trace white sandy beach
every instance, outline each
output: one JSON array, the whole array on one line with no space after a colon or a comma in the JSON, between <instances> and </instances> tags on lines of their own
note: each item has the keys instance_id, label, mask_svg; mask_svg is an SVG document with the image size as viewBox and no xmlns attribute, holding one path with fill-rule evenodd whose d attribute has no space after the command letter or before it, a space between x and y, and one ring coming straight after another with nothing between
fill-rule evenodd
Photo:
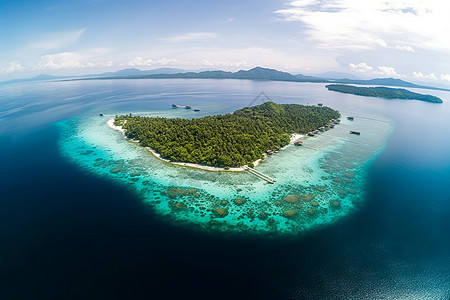
<instances>
[{"instance_id":1,"label":"white sandy beach","mask_svg":"<svg viewBox=\"0 0 450 300\"><path fill-rule=\"evenodd\" d=\"M114 123L114 118L110 118L107 122L108 126L113 129L120 132L125 133L126 130L124 129L120 126L115 126Z\"/></svg>"},{"instance_id":2,"label":"white sandy beach","mask_svg":"<svg viewBox=\"0 0 450 300\"><path fill-rule=\"evenodd\" d=\"M227 172L241 172L246 170L242 167L235 168L229 168L227 171L223 168L207 166L200 165L198 164L179 162L173 162L167 159L162 158L160 154L158 153L153 149L149 147L145 148L157 158L165 162L181 166L195 168L208 171ZM111 128L124 134L126 130L124 129L120 126L115 126L114 123L114 119L112 118L107 121L107 125ZM259 163L260 160L254 162L255 166Z\"/></svg>"},{"instance_id":3,"label":"white sandy beach","mask_svg":"<svg viewBox=\"0 0 450 300\"><path fill-rule=\"evenodd\" d=\"M223 172L240 172L245 171L244 166L240 167L232 167L227 170L223 169L225 168L207 166L191 163L177 162L173 162L167 159L162 158L160 154L150 147L145 148L157 158L165 162L170 163L176 165L194 168L208 171ZM110 118L107 122L108 126L113 129L122 133L126 133L124 132L127 131L120 126L114 126L114 118ZM291 144L295 142L304 137L304 135L300 134L292 134L290 138L290 142ZM254 167L259 165L263 160L263 159L259 159L254 162L253 161ZM266 154L264 154L264 159L266 159Z\"/></svg>"},{"instance_id":4,"label":"white sandy beach","mask_svg":"<svg viewBox=\"0 0 450 300\"><path fill-rule=\"evenodd\" d=\"M294 133L296 134L292 134L290 138L290 142L291 144L297 141L305 136L305 135Z\"/></svg>"}]
</instances>

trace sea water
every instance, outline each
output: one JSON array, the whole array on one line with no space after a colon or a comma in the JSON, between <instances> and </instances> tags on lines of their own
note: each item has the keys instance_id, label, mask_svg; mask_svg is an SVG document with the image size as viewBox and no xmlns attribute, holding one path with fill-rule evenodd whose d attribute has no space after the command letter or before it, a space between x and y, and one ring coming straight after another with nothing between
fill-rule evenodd
<instances>
[{"instance_id":1,"label":"sea water","mask_svg":"<svg viewBox=\"0 0 450 300\"><path fill-rule=\"evenodd\" d=\"M0 86L0 192L0 299L96 299L205 298L209 297L261 299L450 299L450 193L448 187L450 180L450 137L446 129L450 112L450 93L444 91L412 90L438 96L445 100L443 104L370 98L329 92L323 84L230 80L106 80L96 81L26 83ZM249 104L262 90L276 103L294 103L314 105L321 102L355 118L354 124L346 123L315 138L305 139L305 143L332 143L329 151L323 146L319 151L325 154L312 169L329 177L353 172L353 185L364 175L365 184L360 203L349 213L332 221L300 231L307 234L283 234L297 231L284 227L287 231L250 231L248 236L230 235L205 223L195 226L193 222L160 213L155 205L149 205L140 188L143 176L123 170L125 159L142 159L132 154L129 141L126 151L109 160L118 151L116 143L125 142L122 135L110 130L98 113L120 113L155 114L169 117L175 114L187 118L229 113ZM380 148L368 147L370 159L357 156L355 161L367 161L362 174L320 164L323 159L340 164L339 156L353 160L352 153L344 150L350 138L360 143L373 128L356 127L365 117L373 120L372 126L383 129L385 120L393 130ZM271 161L283 161L283 154L293 150L297 156L318 151L290 146L257 167L278 180L273 187L247 175L248 182L274 188L282 182L276 168L268 168ZM105 149L90 147L98 141L79 142L87 135L74 136L90 123L108 134L100 136L114 140ZM164 191L170 186L192 187L193 183L181 177L172 177L170 184L150 183ZM203 109L199 112L169 109L172 103L189 104ZM209 176L227 176L183 168L181 172L195 173L199 180ZM74 134L71 151L63 149L69 132ZM99 157L106 161L103 176L95 165ZM361 131L361 137L349 135L342 125ZM188 196L166 197L168 201L188 201ZM341 129L345 142L332 138ZM89 164L78 163L75 159L82 156ZM301 177L291 177L307 188ZM137 153L144 155L143 149L136 145ZM335 184L331 179L326 179L322 184ZM206 186L194 186L205 192ZM274 232L274 236L266 236L265 232Z\"/></svg>"},{"instance_id":2,"label":"sea water","mask_svg":"<svg viewBox=\"0 0 450 300\"><path fill-rule=\"evenodd\" d=\"M271 184L247 172L214 172L178 166L159 160L138 144L126 139L123 134L108 127L106 123L108 117L101 117L98 113L79 116L59 123L62 131L60 148L63 155L81 167L93 173L133 188L147 205L171 222L205 230L257 234L261 233L282 234L295 234L332 223L353 212L364 203L368 166L383 149L394 126L392 121L376 114L354 110L341 112L343 121L333 129L312 137L305 137L303 146L288 145L274 155L268 157L255 169L274 179L277 183ZM150 102L159 102L163 107L157 110L101 111L108 116L128 114L174 118L191 118L200 116L191 110L171 108L171 102L160 94L150 94L144 96ZM194 106L210 111L220 112L225 101L234 95L226 95L223 99L214 95L215 101L200 101L206 98L204 93L190 93L191 102L185 103L184 94L172 93L172 97L181 97L175 102ZM315 103L305 103L302 98L292 98L279 101L315 105ZM359 130L361 135L350 134L350 130ZM353 121L346 119L351 114Z\"/></svg>"}]
</instances>

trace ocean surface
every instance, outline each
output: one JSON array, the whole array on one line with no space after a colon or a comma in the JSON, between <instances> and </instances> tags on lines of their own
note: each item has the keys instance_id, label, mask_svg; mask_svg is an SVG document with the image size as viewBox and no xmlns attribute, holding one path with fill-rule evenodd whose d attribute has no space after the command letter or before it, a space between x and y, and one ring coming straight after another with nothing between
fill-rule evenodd
<instances>
[{"instance_id":1,"label":"ocean surface","mask_svg":"<svg viewBox=\"0 0 450 300\"><path fill-rule=\"evenodd\" d=\"M441 97L445 104L370 98L330 92L322 84L229 80L174 80L115 80L24 83L0 86L0 150L2 179L0 183L0 299L147 299L151 298L316 299L450 299L450 163L450 138L445 127L450 111L450 92L413 89ZM316 105L320 102L342 112L342 124L313 138L304 138L305 147L288 146L256 168L278 181L271 185L247 173L212 173L163 163L107 126L100 112L110 116L126 113L155 116L191 118L231 112L248 105L263 90L274 102ZM170 108L173 103L201 108L200 112ZM348 130L360 130L361 136L350 135ZM345 116L355 116L355 121L346 120Z\"/></svg>"}]
</instances>

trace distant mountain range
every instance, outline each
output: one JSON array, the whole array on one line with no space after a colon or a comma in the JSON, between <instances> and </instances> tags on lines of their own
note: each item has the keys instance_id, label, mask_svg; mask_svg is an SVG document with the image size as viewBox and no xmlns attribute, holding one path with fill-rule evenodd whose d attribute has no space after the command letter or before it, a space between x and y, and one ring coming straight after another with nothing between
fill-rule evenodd
<instances>
[{"instance_id":1,"label":"distant mountain range","mask_svg":"<svg viewBox=\"0 0 450 300\"><path fill-rule=\"evenodd\" d=\"M99 74L95 74L76 76L55 76L51 75L43 74L30 78L16 79L0 82L0 84L8 84L15 83L36 81L57 80L77 80L90 78L107 77L112 77L135 76L144 76L158 74L173 74L187 72L183 69L169 68L161 68L150 70L145 70L143 71L136 68L128 68L113 72L108 72Z\"/></svg>"},{"instance_id":2,"label":"distant mountain range","mask_svg":"<svg viewBox=\"0 0 450 300\"><path fill-rule=\"evenodd\" d=\"M167 79L171 78L190 79L237 79L256 80L277 81L300 82L331 83L391 86L439 90L450 91L449 89L440 88L414 84L400 79L390 78L379 78L367 80L345 78L339 79L334 79L330 78L342 75L350 75L350 74L331 72L323 73L324 77L307 76L302 74L294 75L273 69L258 67L248 70L241 70L236 72L220 71L222 70L212 71L205 71L195 72L171 68L162 68L144 71L134 68L125 69L114 72L110 72L94 75L89 75L74 77L61 77L46 75L41 75L31 78L6 81L0 83L1 84L32 81L49 80L83 80L128 79Z\"/></svg>"},{"instance_id":3,"label":"distant mountain range","mask_svg":"<svg viewBox=\"0 0 450 300\"><path fill-rule=\"evenodd\" d=\"M312 76L318 77L326 79L340 79L344 78L353 79L361 79L361 78L352 74L348 73L338 72L333 71L329 71L327 72L315 74L312 74Z\"/></svg>"},{"instance_id":4,"label":"distant mountain range","mask_svg":"<svg viewBox=\"0 0 450 300\"><path fill-rule=\"evenodd\" d=\"M174 74L186 72L186 71L182 69L170 68L161 68L150 70L145 70L143 71L136 68L126 68L128 69L123 69L118 71L112 72L103 73L96 75L88 75L89 77L93 76L97 77L118 76L132 76L141 75L146 76L144 75L166 74Z\"/></svg>"}]
</instances>

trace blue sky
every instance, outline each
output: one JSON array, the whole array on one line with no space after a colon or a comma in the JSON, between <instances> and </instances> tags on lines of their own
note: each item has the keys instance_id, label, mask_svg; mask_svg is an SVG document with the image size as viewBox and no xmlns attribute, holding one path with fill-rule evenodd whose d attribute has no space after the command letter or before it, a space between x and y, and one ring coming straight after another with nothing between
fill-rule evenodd
<instances>
[{"instance_id":1,"label":"blue sky","mask_svg":"<svg viewBox=\"0 0 450 300\"><path fill-rule=\"evenodd\" d=\"M34 76L38 74L69 75L90 74L132 67L147 69L167 67L195 70L208 69L239 70L260 66L274 68L292 73L314 74L329 71L350 73L360 77L394 77L415 82L424 82L450 86L450 24L447 20L450 13L450 2L438 0L397 0L393 1L377 0L364 1L356 0L304 0L290 1L268 0L208 0L122 1L114 0L41 1L0 0L0 80Z\"/></svg>"}]
</instances>

